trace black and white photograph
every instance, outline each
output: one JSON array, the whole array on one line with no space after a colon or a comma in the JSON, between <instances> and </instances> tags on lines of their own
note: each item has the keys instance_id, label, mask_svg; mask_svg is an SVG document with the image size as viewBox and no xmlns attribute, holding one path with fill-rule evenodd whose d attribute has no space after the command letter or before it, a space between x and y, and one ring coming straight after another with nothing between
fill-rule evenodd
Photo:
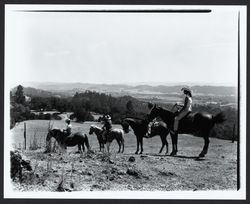
<instances>
[{"instance_id":1,"label":"black and white photograph","mask_svg":"<svg viewBox=\"0 0 250 204\"><path fill-rule=\"evenodd\" d=\"M125 5L53 5L5 4L5 59L4 142L4 198L113 199L246 199L246 12L247 6Z\"/></svg>"}]
</instances>

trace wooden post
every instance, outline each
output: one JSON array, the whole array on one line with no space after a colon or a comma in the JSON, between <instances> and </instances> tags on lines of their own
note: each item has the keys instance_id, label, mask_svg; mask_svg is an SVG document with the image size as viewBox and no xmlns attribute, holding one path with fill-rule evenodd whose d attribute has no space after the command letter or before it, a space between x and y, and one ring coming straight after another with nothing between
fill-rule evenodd
<instances>
[{"instance_id":1,"label":"wooden post","mask_svg":"<svg viewBox=\"0 0 250 204\"><path fill-rule=\"evenodd\" d=\"M26 123L24 121L24 145L26 151Z\"/></svg>"}]
</instances>

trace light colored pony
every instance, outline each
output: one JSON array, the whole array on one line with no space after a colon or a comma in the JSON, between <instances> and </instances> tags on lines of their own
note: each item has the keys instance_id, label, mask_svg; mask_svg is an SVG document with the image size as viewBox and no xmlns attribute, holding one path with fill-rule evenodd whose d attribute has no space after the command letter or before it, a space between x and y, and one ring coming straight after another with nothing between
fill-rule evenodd
<instances>
[{"instance_id":1,"label":"light colored pony","mask_svg":"<svg viewBox=\"0 0 250 204\"><path fill-rule=\"evenodd\" d=\"M111 129L107 136L107 150L109 153L110 147L110 145L113 140L116 139L117 143L118 143L119 147L118 153L123 153L124 151L124 131L122 129L114 128L116 129ZM100 147L100 152L103 147L104 150L104 146L105 142L102 137L103 132L102 128L99 127L95 125L91 125L89 132L90 135L94 133L96 134ZM122 147L122 152L121 149L121 145Z\"/></svg>"}]
</instances>

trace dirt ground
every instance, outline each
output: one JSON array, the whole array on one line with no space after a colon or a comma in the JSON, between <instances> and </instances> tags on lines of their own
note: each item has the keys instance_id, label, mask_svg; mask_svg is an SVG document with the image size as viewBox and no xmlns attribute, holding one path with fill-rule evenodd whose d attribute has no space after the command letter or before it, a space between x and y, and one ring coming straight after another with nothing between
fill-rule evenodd
<instances>
[{"instance_id":1,"label":"dirt ground","mask_svg":"<svg viewBox=\"0 0 250 204\"><path fill-rule=\"evenodd\" d=\"M21 151L25 158L30 160L33 170L32 172L25 172L23 182L13 182L13 188L18 191L122 191L126 190L137 191L160 191L189 190L193 191L208 190L236 190L237 186L237 142L233 143L230 141L211 138L209 150L205 158L197 160L196 156L199 154L203 146L203 139L189 135L179 135L179 151L177 156L173 157L169 156L171 149L171 141L169 136L168 139L170 152L165 155L165 148L162 154L157 154L161 146L160 138L156 137L149 139L144 139L144 155L135 155L136 145L135 135L131 132L125 135L125 152L117 154L118 146L114 140L111 146L111 154L99 152L98 144L94 135L88 135L91 144L92 152L86 152L82 154L76 154L77 147L68 148L67 153L43 153L44 149L30 150ZM17 137L16 133L13 137Z\"/></svg>"}]
</instances>

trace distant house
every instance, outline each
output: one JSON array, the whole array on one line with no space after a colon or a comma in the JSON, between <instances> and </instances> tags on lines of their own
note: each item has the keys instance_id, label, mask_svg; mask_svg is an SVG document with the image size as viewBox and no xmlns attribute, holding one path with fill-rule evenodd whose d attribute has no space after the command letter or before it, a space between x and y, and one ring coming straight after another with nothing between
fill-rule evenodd
<instances>
[{"instance_id":1,"label":"distant house","mask_svg":"<svg viewBox=\"0 0 250 204\"><path fill-rule=\"evenodd\" d=\"M31 97L25 95L25 101L27 102L31 102Z\"/></svg>"},{"instance_id":2,"label":"distant house","mask_svg":"<svg viewBox=\"0 0 250 204\"><path fill-rule=\"evenodd\" d=\"M90 112L90 114L94 117L94 121L98 121L100 119L98 118L104 117L102 116L104 115L93 112Z\"/></svg>"}]
</instances>

